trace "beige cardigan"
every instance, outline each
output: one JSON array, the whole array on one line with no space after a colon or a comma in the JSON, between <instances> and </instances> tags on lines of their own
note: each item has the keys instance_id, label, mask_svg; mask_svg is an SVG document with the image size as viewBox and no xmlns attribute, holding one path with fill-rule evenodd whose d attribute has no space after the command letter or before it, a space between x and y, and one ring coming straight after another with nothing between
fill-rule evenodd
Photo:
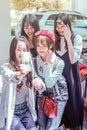
<instances>
[{"instance_id":1,"label":"beige cardigan","mask_svg":"<svg viewBox=\"0 0 87 130\"><path fill-rule=\"evenodd\" d=\"M16 76L17 72L14 72L10 69L9 68L7 63L5 64L2 66L1 66L0 70L1 68L0 72L2 76L3 84L1 91L0 100L1 98L0 107L0 128L3 128L1 127L6 126L6 130L10 130L11 125L14 112L15 101L16 95L16 88L17 84L23 79L17 80L15 78L15 74ZM35 122L37 119L37 117L35 107L35 101L34 86L31 90L29 87L28 92L27 103L30 111ZM43 87L43 90L42 90L38 92L42 93L40 92L44 91L45 87L45 86L41 79L39 78L39 80L41 83ZM34 70L33 71L32 73L37 79L38 77L36 77ZM6 119L6 123L5 125L5 121Z\"/></svg>"}]
</instances>

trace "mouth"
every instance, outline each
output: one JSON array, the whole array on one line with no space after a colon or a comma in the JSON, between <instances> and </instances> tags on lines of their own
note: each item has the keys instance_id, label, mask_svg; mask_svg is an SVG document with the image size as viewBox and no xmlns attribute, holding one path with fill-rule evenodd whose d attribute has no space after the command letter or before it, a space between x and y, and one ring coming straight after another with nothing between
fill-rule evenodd
<instances>
[{"instance_id":1,"label":"mouth","mask_svg":"<svg viewBox=\"0 0 87 130\"><path fill-rule=\"evenodd\" d=\"M33 36L33 33L28 33L29 36Z\"/></svg>"},{"instance_id":2,"label":"mouth","mask_svg":"<svg viewBox=\"0 0 87 130\"><path fill-rule=\"evenodd\" d=\"M19 55L19 59L20 58L23 56Z\"/></svg>"},{"instance_id":3,"label":"mouth","mask_svg":"<svg viewBox=\"0 0 87 130\"><path fill-rule=\"evenodd\" d=\"M63 32L59 32L60 35L63 35Z\"/></svg>"},{"instance_id":4,"label":"mouth","mask_svg":"<svg viewBox=\"0 0 87 130\"><path fill-rule=\"evenodd\" d=\"M40 53L44 53L44 51L40 51Z\"/></svg>"}]
</instances>

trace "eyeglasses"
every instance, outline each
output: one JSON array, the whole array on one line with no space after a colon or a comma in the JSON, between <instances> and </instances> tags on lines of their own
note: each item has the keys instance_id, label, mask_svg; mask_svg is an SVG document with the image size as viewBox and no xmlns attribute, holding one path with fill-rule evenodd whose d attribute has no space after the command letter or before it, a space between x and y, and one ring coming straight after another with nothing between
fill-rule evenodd
<instances>
[{"instance_id":1,"label":"eyeglasses","mask_svg":"<svg viewBox=\"0 0 87 130\"><path fill-rule=\"evenodd\" d=\"M64 27L64 25L56 25L56 28L59 29L63 29Z\"/></svg>"}]
</instances>

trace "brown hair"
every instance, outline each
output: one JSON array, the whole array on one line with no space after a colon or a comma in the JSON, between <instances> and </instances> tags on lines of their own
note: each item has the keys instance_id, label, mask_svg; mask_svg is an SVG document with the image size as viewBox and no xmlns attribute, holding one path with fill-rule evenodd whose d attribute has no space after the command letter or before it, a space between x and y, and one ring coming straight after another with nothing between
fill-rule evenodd
<instances>
[{"instance_id":1,"label":"brown hair","mask_svg":"<svg viewBox=\"0 0 87 130\"><path fill-rule=\"evenodd\" d=\"M51 51L52 50L53 51L54 50L53 47L54 45L52 40L46 36L44 36L48 46L48 48L49 50L52 45ZM37 35L39 36L35 36L34 38L34 42L35 50L37 48L36 45L38 43L39 37L40 36L42 35ZM43 45L43 42L42 43Z\"/></svg>"},{"instance_id":2,"label":"brown hair","mask_svg":"<svg viewBox=\"0 0 87 130\"><path fill-rule=\"evenodd\" d=\"M14 37L11 42L10 48L9 57L10 68L14 71L18 71L19 70L19 66L17 62L16 57L15 51L18 43L18 41L22 41L26 44L27 50L28 52L29 50L29 44L27 43L29 43L27 39L25 38L27 37L21 36L17 37ZM32 85L32 79L31 74L27 74L27 78L26 85L29 87L33 86ZM21 83L16 86L20 89L22 87L23 83L22 81Z\"/></svg>"}]
</instances>

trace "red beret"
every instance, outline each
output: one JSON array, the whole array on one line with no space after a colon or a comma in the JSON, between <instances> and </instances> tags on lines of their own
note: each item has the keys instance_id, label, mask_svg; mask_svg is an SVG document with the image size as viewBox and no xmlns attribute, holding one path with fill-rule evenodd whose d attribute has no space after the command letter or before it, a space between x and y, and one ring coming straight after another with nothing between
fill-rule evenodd
<instances>
[{"instance_id":1,"label":"red beret","mask_svg":"<svg viewBox=\"0 0 87 130\"><path fill-rule=\"evenodd\" d=\"M35 34L35 36L40 36L38 35L46 36L51 39L54 44L55 44L55 38L53 33L47 30L39 30L41 31L37 31Z\"/></svg>"}]
</instances>

